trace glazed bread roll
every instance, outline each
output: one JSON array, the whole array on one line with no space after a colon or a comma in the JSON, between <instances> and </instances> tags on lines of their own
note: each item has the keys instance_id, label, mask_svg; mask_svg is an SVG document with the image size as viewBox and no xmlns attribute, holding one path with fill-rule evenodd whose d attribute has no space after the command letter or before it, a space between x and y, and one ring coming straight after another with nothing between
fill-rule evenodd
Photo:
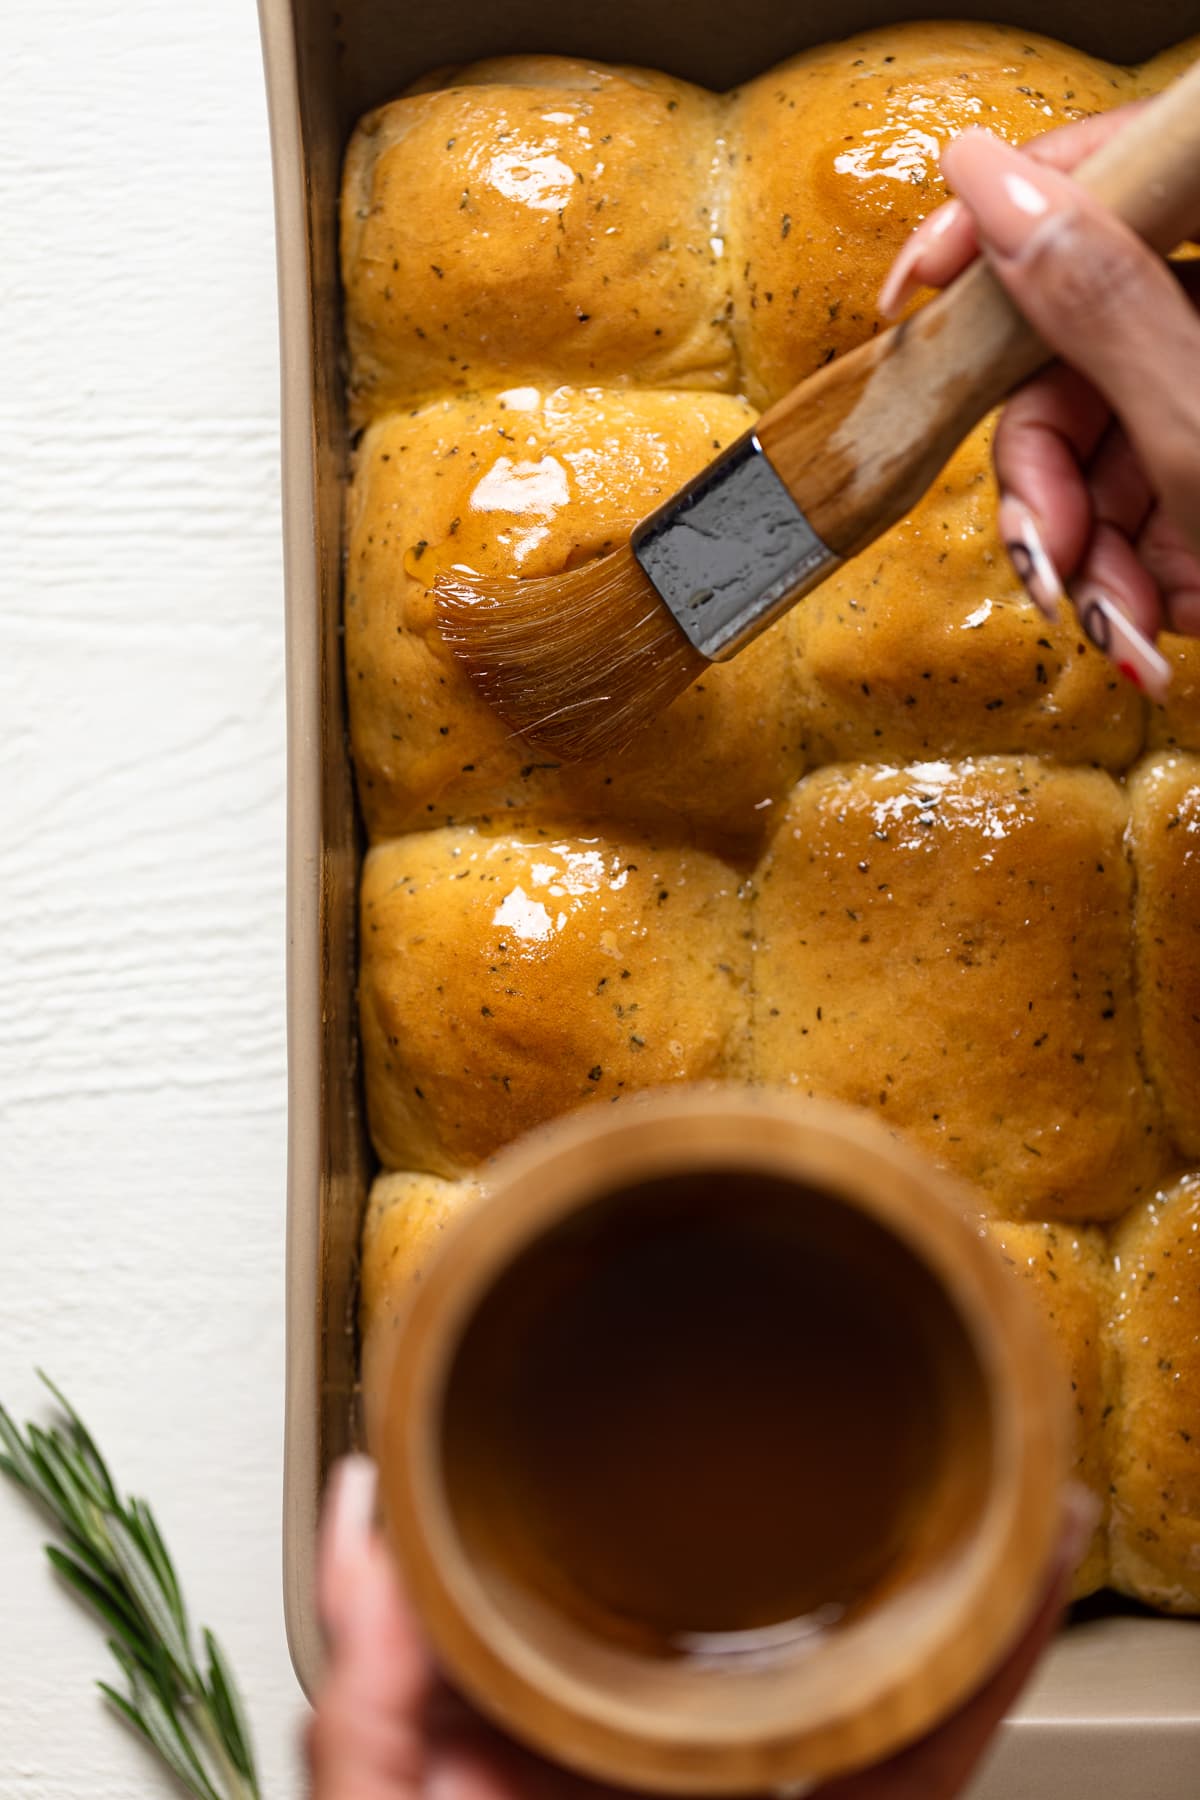
<instances>
[{"instance_id":1,"label":"glazed bread roll","mask_svg":"<svg viewBox=\"0 0 1200 1800\"><path fill-rule=\"evenodd\" d=\"M347 505L345 635L352 750L370 847L362 877L360 994L368 1120L381 1164L363 1231L362 1320L368 1369L443 1231L479 1194L493 1152L540 1121L662 1082L730 1076L862 1105L974 1185L990 1236L1044 1309L1076 1401L1079 1477L1111 1504L1075 1580L1078 1595L1106 1583L1171 1610L1200 1612L1200 1480L1192 1428L1200 1302L1192 1279L1200 1157L1200 644L1165 638L1175 677L1166 707L1148 707L1082 639L1070 615L1047 627L1016 582L996 533L989 420L962 447L915 511L731 663L711 668L634 746L602 764L561 768L516 740L478 698L438 635L430 589L447 565L512 576L560 572L614 545L793 384L878 331L877 290L906 233L944 198L936 156L950 133L980 122L1016 141L1156 89L1200 52L1200 39L1130 71L1014 28L940 23L893 27L806 52L722 99L664 75L552 57L512 57L436 74L360 123L346 157L341 239L356 450Z\"/></svg>"},{"instance_id":2,"label":"glazed bread roll","mask_svg":"<svg viewBox=\"0 0 1200 1800\"><path fill-rule=\"evenodd\" d=\"M883 278L909 232L947 197L937 162L947 138L969 126L984 125L1016 143L1136 97L1134 75L1038 35L979 23L930 22L895 26L813 49L764 74L733 96L729 130L734 161L729 191L729 225L735 332L746 392L759 407L779 398L824 362L869 338L883 323L875 304Z\"/></svg>"},{"instance_id":3,"label":"glazed bread roll","mask_svg":"<svg viewBox=\"0 0 1200 1800\"><path fill-rule=\"evenodd\" d=\"M544 829L519 837L443 829L375 847L363 870L361 1008L368 1105L375 1145L384 1164L450 1176L465 1174L519 1133L580 1105L612 1102L640 1087L721 1076L740 1052L748 1021L749 909L735 870L701 851L590 835L559 837Z\"/></svg>"},{"instance_id":4,"label":"glazed bread roll","mask_svg":"<svg viewBox=\"0 0 1200 1800\"><path fill-rule=\"evenodd\" d=\"M1092 762L1117 770L1126 766L1140 747L1144 727L1142 702L1133 687L1087 645L1072 613L1050 626L1028 602L998 538L989 422L977 429L948 464L934 488L885 538L839 570L790 615L807 738L820 762L884 759L909 760L1028 750L1071 763Z\"/></svg>"},{"instance_id":5,"label":"glazed bread roll","mask_svg":"<svg viewBox=\"0 0 1200 1800\"><path fill-rule=\"evenodd\" d=\"M372 1183L362 1230L359 1299L362 1391L367 1408L382 1390L391 1341L391 1329L435 1250L442 1233L481 1195L480 1183L473 1179L450 1181L426 1174L384 1172ZM369 1415L366 1421L368 1442L377 1442L375 1421Z\"/></svg>"},{"instance_id":6,"label":"glazed bread roll","mask_svg":"<svg viewBox=\"0 0 1200 1800\"><path fill-rule=\"evenodd\" d=\"M1152 95L1159 92L1200 57L1200 35L1196 35L1167 48L1130 73L1139 95Z\"/></svg>"},{"instance_id":7,"label":"glazed bread roll","mask_svg":"<svg viewBox=\"0 0 1200 1800\"><path fill-rule=\"evenodd\" d=\"M1131 780L1133 845L1137 877L1137 963L1148 1068L1163 1099L1167 1119L1179 1150L1190 1159L1200 1159L1200 756L1158 756L1144 762Z\"/></svg>"},{"instance_id":8,"label":"glazed bread roll","mask_svg":"<svg viewBox=\"0 0 1200 1800\"><path fill-rule=\"evenodd\" d=\"M1160 640L1160 647L1171 665L1172 680L1165 704L1151 708L1148 733L1149 743L1156 747L1167 746L1200 752L1200 639L1165 634Z\"/></svg>"},{"instance_id":9,"label":"glazed bread roll","mask_svg":"<svg viewBox=\"0 0 1200 1800\"><path fill-rule=\"evenodd\" d=\"M445 1227L480 1195L480 1185L475 1179L452 1181L426 1174L387 1172L378 1176L372 1184L363 1227L360 1285L361 1321L368 1334L377 1322L419 1278Z\"/></svg>"},{"instance_id":10,"label":"glazed bread roll","mask_svg":"<svg viewBox=\"0 0 1200 1800\"><path fill-rule=\"evenodd\" d=\"M521 382L737 389L713 176L722 106L715 96L661 74L595 66L553 57L515 57L483 63L367 115L346 153L341 220L348 339L352 358L351 411L356 423L428 396Z\"/></svg>"},{"instance_id":11,"label":"glazed bread roll","mask_svg":"<svg viewBox=\"0 0 1200 1800\"><path fill-rule=\"evenodd\" d=\"M1112 1419L1112 1354L1108 1334L1110 1306L1107 1243L1099 1229L1032 1222L1020 1223L988 1222L987 1232L1004 1260L1025 1283L1049 1327L1072 1398L1075 1438L1074 1479L1091 1490L1102 1510L1095 1531L1074 1578L1071 1598L1080 1600L1108 1583L1109 1438Z\"/></svg>"},{"instance_id":12,"label":"glazed bread roll","mask_svg":"<svg viewBox=\"0 0 1200 1800\"><path fill-rule=\"evenodd\" d=\"M1200 1612L1200 1428L1195 1397L1200 1386L1200 1176L1191 1175L1134 1209L1115 1231L1112 1244L1114 1277L1113 1334L1117 1365L1118 1401L1114 1422L1110 1545L1112 1586L1167 1612Z\"/></svg>"},{"instance_id":13,"label":"glazed bread roll","mask_svg":"<svg viewBox=\"0 0 1200 1800\"><path fill-rule=\"evenodd\" d=\"M975 763L828 768L803 780L793 796L757 874L751 1071L758 1079L876 1109L940 1162L973 1182L1001 1215L1035 1218L1108 1218L1120 1213L1165 1167L1157 1104L1140 1070L1133 978L1131 878L1122 845L1128 812L1120 789L1104 774L1017 759L982 759Z\"/></svg>"},{"instance_id":14,"label":"glazed bread roll","mask_svg":"<svg viewBox=\"0 0 1200 1800\"><path fill-rule=\"evenodd\" d=\"M624 754L602 767L561 768L528 750L479 698L437 629L430 588L437 569L453 562L491 573L554 574L610 547L750 425L755 415L743 401L717 394L524 388L443 400L376 422L362 440L349 503L345 625L351 731L361 801L371 837L382 838L425 827L531 813L616 818L624 828L689 830L710 841L754 844L763 829L764 804L783 796L809 762L789 631L767 637L729 665L715 667Z\"/></svg>"}]
</instances>

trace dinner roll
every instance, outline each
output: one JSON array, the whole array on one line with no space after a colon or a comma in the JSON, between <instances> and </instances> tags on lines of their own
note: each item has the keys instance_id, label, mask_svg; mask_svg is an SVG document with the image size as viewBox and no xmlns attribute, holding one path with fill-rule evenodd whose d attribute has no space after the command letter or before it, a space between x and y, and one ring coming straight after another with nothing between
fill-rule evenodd
<instances>
[{"instance_id":1,"label":"dinner roll","mask_svg":"<svg viewBox=\"0 0 1200 1800\"><path fill-rule=\"evenodd\" d=\"M726 269L715 216L714 161L723 104L713 95L663 75L535 55L479 64L447 78L447 85L401 98L362 119L347 151L342 192L341 251L351 369L351 411L355 424L431 395L521 382L736 388Z\"/></svg>"},{"instance_id":2,"label":"dinner roll","mask_svg":"<svg viewBox=\"0 0 1200 1800\"><path fill-rule=\"evenodd\" d=\"M1023 1279L1037 1308L1046 1321L1071 1393L1075 1452L1072 1477L1095 1494L1102 1511L1091 1540L1073 1576L1071 1597L1078 1600L1107 1584L1108 1427L1111 1418L1109 1360L1106 1336L1109 1294L1107 1248L1103 1235L1095 1228L1044 1223L988 1221L986 1232L1005 1262Z\"/></svg>"},{"instance_id":3,"label":"dinner roll","mask_svg":"<svg viewBox=\"0 0 1200 1800\"><path fill-rule=\"evenodd\" d=\"M1200 58L1200 35L1196 35L1166 49L1131 72L1138 93L1152 95L1158 92Z\"/></svg>"},{"instance_id":4,"label":"dinner roll","mask_svg":"<svg viewBox=\"0 0 1200 1800\"><path fill-rule=\"evenodd\" d=\"M1200 756L1162 755L1146 760L1131 781L1133 847L1137 880L1136 928L1138 981L1147 1067L1162 1096L1167 1120L1180 1150L1192 1158L1200 1157Z\"/></svg>"},{"instance_id":5,"label":"dinner roll","mask_svg":"<svg viewBox=\"0 0 1200 1800\"><path fill-rule=\"evenodd\" d=\"M1174 747L1200 752L1200 639L1168 633L1159 638L1159 647L1171 667L1171 683L1164 703L1150 707L1148 734L1149 743L1155 747Z\"/></svg>"},{"instance_id":6,"label":"dinner roll","mask_svg":"<svg viewBox=\"0 0 1200 1800\"><path fill-rule=\"evenodd\" d=\"M475 1180L448 1181L429 1174L385 1172L372 1182L361 1237L359 1326L362 1344L363 1391L369 1407L371 1400L381 1401L385 1392L386 1364L391 1352L394 1328L448 1226L480 1197L481 1188ZM376 1421L367 1416L368 1446L378 1449Z\"/></svg>"},{"instance_id":7,"label":"dinner roll","mask_svg":"<svg viewBox=\"0 0 1200 1800\"><path fill-rule=\"evenodd\" d=\"M1114 1216L1159 1176L1164 1156L1155 1101L1141 1074L1132 969L1131 878L1123 847L1127 811L1121 790L1100 771L1059 769L1032 759L998 758L966 763L824 769L799 783L756 876L756 963L751 1059L759 1078L870 1107L942 1163L973 1182L1004 1216L1051 1219Z\"/></svg>"},{"instance_id":8,"label":"dinner roll","mask_svg":"<svg viewBox=\"0 0 1200 1800\"><path fill-rule=\"evenodd\" d=\"M1071 610L1050 626L1025 595L997 535L990 421L973 433L910 515L801 602L795 616L794 637L811 751L821 761L873 759L903 760L1020 751L1121 769L1137 754L1144 731L1143 705L1136 691L1084 637Z\"/></svg>"},{"instance_id":9,"label":"dinner roll","mask_svg":"<svg viewBox=\"0 0 1200 1800\"><path fill-rule=\"evenodd\" d=\"M532 828L521 837L443 829L376 846L365 859L362 884L360 1001L369 1121L377 1152L385 1165L451 1176L466 1173L519 1133L582 1104L611 1102L647 1085L720 1076L736 1053L747 1023L750 913L733 870L710 855L683 847L661 849L644 840Z\"/></svg>"},{"instance_id":10,"label":"dinner roll","mask_svg":"<svg viewBox=\"0 0 1200 1800\"><path fill-rule=\"evenodd\" d=\"M882 324L876 301L887 270L912 229L947 197L937 158L948 137L970 125L984 126L1017 143L1135 96L1134 76L1046 38L1000 26L940 21L890 26L805 52L751 82L735 96L730 124L729 239L735 334L749 396L760 406L778 398L824 363L869 338Z\"/></svg>"},{"instance_id":11,"label":"dinner roll","mask_svg":"<svg viewBox=\"0 0 1200 1800\"><path fill-rule=\"evenodd\" d=\"M624 827L754 844L772 801L782 799L809 761L792 621L728 665L714 666L625 752L600 764L562 769L515 736L479 696L441 636L430 591L434 577L451 563L491 574L539 575L559 571L609 547L753 421L746 404L723 395L528 388L442 401L377 423L363 438L349 502L345 621L350 720L360 797L372 838L394 836L413 829L529 812L619 817Z\"/></svg>"},{"instance_id":12,"label":"dinner roll","mask_svg":"<svg viewBox=\"0 0 1200 1800\"><path fill-rule=\"evenodd\" d=\"M393 1171L380 1174L372 1183L361 1239L360 1325L368 1333L378 1318L394 1309L420 1278L446 1227L479 1196L481 1189L476 1179L446 1180L435 1175Z\"/></svg>"},{"instance_id":13,"label":"dinner roll","mask_svg":"<svg viewBox=\"0 0 1200 1800\"><path fill-rule=\"evenodd\" d=\"M1113 1454L1110 1546L1112 1586L1169 1613L1200 1612L1200 1334L1200 1175L1189 1175L1136 1209L1118 1226L1113 1237L1114 1291L1113 1333L1118 1365L1119 1403L1110 1434Z\"/></svg>"}]
</instances>

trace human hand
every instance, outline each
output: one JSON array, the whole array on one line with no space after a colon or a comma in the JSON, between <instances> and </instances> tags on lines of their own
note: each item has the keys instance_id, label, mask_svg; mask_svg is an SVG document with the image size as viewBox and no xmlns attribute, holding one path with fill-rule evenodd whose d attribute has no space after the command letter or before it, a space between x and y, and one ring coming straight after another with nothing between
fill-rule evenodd
<instances>
[{"instance_id":1,"label":"human hand","mask_svg":"<svg viewBox=\"0 0 1200 1800\"><path fill-rule=\"evenodd\" d=\"M334 1472L319 1547L318 1600L329 1643L329 1665L307 1740L313 1800L629 1800L629 1795L565 1772L514 1743L478 1716L439 1676L424 1638L406 1602L391 1556L374 1527L376 1469L366 1458L346 1459ZM1068 1498L1054 1567L1034 1616L1010 1657L968 1704L930 1735L873 1770L825 1784L811 1800L951 1800L963 1787L1057 1626L1069 1580L1095 1522L1092 1496L1073 1489Z\"/></svg>"},{"instance_id":2,"label":"human hand","mask_svg":"<svg viewBox=\"0 0 1200 1800\"><path fill-rule=\"evenodd\" d=\"M1125 107L1049 133L1018 150L983 130L969 130L947 144L940 165L956 196L923 221L895 261L880 296L881 311L894 318L919 288L947 285L980 250L1038 335L1062 358L1019 390L1003 409L993 449L1000 494L1000 530L1015 567L1036 605L1053 619L1066 585L1087 636L1156 700L1164 698L1170 669L1151 641L1162 628L1200 636L1200 262L1169 266L1070 177L1069 171L1126 124L1135 107Z\"/></svg>"}]
</instances>

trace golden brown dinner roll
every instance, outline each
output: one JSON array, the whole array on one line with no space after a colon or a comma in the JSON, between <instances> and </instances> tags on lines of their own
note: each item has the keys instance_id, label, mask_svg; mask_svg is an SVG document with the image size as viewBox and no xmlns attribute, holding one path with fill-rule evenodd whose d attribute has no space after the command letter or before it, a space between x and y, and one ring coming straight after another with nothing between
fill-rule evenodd
<instances>
[{"instance_id":1,"label":"golden brown dinner roll","mask_svg":"<svg viewBox=\"0 0 1200 1800\"><path fill-rule=\"evenodd\" d=\"M1162 1097L1167 1122L1181 1151L1189 1157L1200 1157L1200 756L1163 754L1146 760L1131 781L1133 845L1137 881L1136 926L1138 982L1147 1068Z\"/></svg>"},{"instance_id":2,"label":"golden brown dinner roll","mask_svg":"<svg viewBox=\"0 0 1200 1800\"><path fill-rule=\"evenodd\" d=\"M341 250L351 364L351 409L355 423L431 395L520 382L735 388L726 269L714 214L713 153L723 105L715 96L667 76L548 57L517 57L473 66L436 91L409 95L364 117L347 152L342 193Z\"/></svg>"},{"instance_id":3,"label":"golden brown dinner roll","mask_svg":"<svg viewBox=\"0 0 1200 1800\"><path fill-rule=\"evenodd\" d=\"M1058 769L1034 759L999 758L959 764L826 768L797 787L756 876L756 960L751 1061L759 1078L870 1107L944 1164L977 1184L1002 1217L1112 1218L1158 1177L1164 1159L1156 1105L1141 1075L1132 964L1131 875L1122 844L1127 809L1120 789L1100 771Z\"/></svg>"},{"instance_id":4,"label":"golden brown dinner roll","mask_svg":"<svg viewBox=\"0 0 1200 1800\"><path fill-rule=\"evenodd\" d=\"M1131 72L1135 88L1139 94L1155 94L1200 58L1200 34L1166 49Z\"/></svg>"},{"instance_id":5,"label":"golden brown dinner roll","mask_svg":"<svg viewBox=\"0 0 1200 1800\"><path fill-rule=\"evenodd\" d=\"M950 136L970 125L986 126L1016 143L1135 96L1132 75L1051 40L1013 28L971 23L928 22L893 26L813 49L759 77L734 96L731 120L728 243L733 280L735 333L750 398L759 406L777 398L827 360L869 338L881 325L876 296L891 263L911 229L947 196L937 168L939 152Z\"/></svg>"},{"instance_id":6,"label":"golden brown dinner roll","mask_svg":"<svg viewBox=\"0 0 1200 1800\"><path fill-rule=\"evenodd\" d=\"M385 1171L372 1184L362 1231L359 1322L362 1347L362 1380L367 1412L368 1445L376 1445L373 1405L382 1399L393 1326L433 1255L446 1228L479 1198L481 1189L475 1180L448 1181L432 1175Z\"/></svg>"},{"instance_id":7,"label":"golden brown dinner roll","mask_svg":"<svg viewBox=\"0 0 1200 1800\"><path fill-rule=\"evenodd\" d=\"M1114 1294L1113 1334L1118 1364L1119 1400L1111 1431L1113 1460L1110 1547L1112 1585L1162 1610L1183 1613L1200 1612L1200 1297L1200 1176L1189 1175L1135 1210L1116 1228L1112 1243Z\"/></svg>"},{"instance_id":8,"label":"golden brown dinner roll","mask_svg":"<svg viewBox=\"0 0 1200 1800\"><path fill-rule=\"evenodd\" d=\"M1148 741L1152 747L1176 747L1200 752L1200 640L1166 633L1159 641L1159 647L1171 665L1171 684L1164 704L1150 707Z\"/></svg>"},{"instance_id":9,"label":"golden brown dinner roll","mask_svg":"<svg viewBox=\"0 0 1200 1800\"><path fill-rule=\"evenodd\" d=\"M1025 1281L1038 1308L1047 1321L1072 1396L1075 1440L1074 1478L1091 1490L1106 1512L1108 1499L1108 1429L1113 1410L1109 1402L1109 1356L1105 1333L1108 1317L1108 1278L1107 1245L1097 1228L1031 1222L1017 1223L990 1221L985 1229L1005 1261ZM1073 1577L1072 1598L1077 1600L1105 1586L1108 1577L1107 1527L1103 1516Z\"/></svg>"},{"instance_id":10,"label":"golden brown dinner roll","mask_svg":"<svg viewBox=\"0 0 1200 1800\"><path fill-rule=\"evenodd\" d=\"M420 1278L447 1225L480 1196L480 1184L474 1179L451 1181L430 1174L390 1171L379 1174L372 1184L363 1226L360 1283L360 1324L367 1333L378 1316L393 1309Z\"/></svg>"},{"instance_id":11,"label":"golden brown dinner roll","mask_svg":"<svg viewBox=\"0 0 1200 1800\"><path fill-rule=\"evenodd\" d=\"M360 998L369 1119L376 1148L384 1164L452 1176L466 1172L520 1132L586 1102L611 1102L645 1085L719 1076L738 1049L748 1019L749 913L734 872L714 857L686 848L657 849L645 840L531 829L519 837L440 829L378 846L366 858L362 885Z\"/></svg>"},{"instance_id":12,"label":"golden brown dinner roll","mask_svg":"<svg viewBox=\"0 0 1200 1800\"><path fill-rule=\"evenodd\" d=\"M904 521L800 603L793 628L810 750L813 760L912 759L1021 751L1122 769L1137 753L1144 731L1144 709L1138 694L1084 638L1069 608L1058 625L1048 625L1020 587L998 536L990 422L977 430L954 457L933 489Z\"/></svg>"},{"instance_id":13,"label":"golden brown dinner roll","mask_svg":"<svg viewBox=\"0 0 1200 1800\"><path fill-rule=\"evenodd\" d=\"M379 422L363 438L349 504L345 620L351 730L362 805L372 837L530 809L619 817L634 829L754 842L773 800L780 800L809 762L791 645L799 623L791 620L729 665L714 667L624 754L602 765L562 770L514 736L477 694L439 633L429 590L434 577L449 561L490 573L542 574L562 570L611 545L753 421L745 404L724 395L530 388L444 401Z\"/></svg>"}]
</instances>

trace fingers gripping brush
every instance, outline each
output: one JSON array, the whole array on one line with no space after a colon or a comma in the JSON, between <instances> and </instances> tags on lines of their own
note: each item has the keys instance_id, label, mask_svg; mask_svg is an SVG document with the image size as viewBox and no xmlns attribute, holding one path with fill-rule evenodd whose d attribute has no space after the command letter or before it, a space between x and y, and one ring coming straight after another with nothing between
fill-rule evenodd
<instances>
[{"instance_id":1,"label":"fingers gripping brush","mask_svg":"<svg viewBox=\"0 0 1200 1800\"><path fill-rule=\"evenodd\" d=\"M522 736L564 761L588 760L621 749L711 663L732 657L795 603L911 509L973 426L1051 357L981 258L914 315L818 372L762 415L753 428L643 524L617 552L557 576L484 580L446 571L434 585L441 631L490 705ZM1162 254L1174 249L1193 225L1200 196L1200 62L1078 168L1076 178Z\"/></svg>"}]
</instances>

